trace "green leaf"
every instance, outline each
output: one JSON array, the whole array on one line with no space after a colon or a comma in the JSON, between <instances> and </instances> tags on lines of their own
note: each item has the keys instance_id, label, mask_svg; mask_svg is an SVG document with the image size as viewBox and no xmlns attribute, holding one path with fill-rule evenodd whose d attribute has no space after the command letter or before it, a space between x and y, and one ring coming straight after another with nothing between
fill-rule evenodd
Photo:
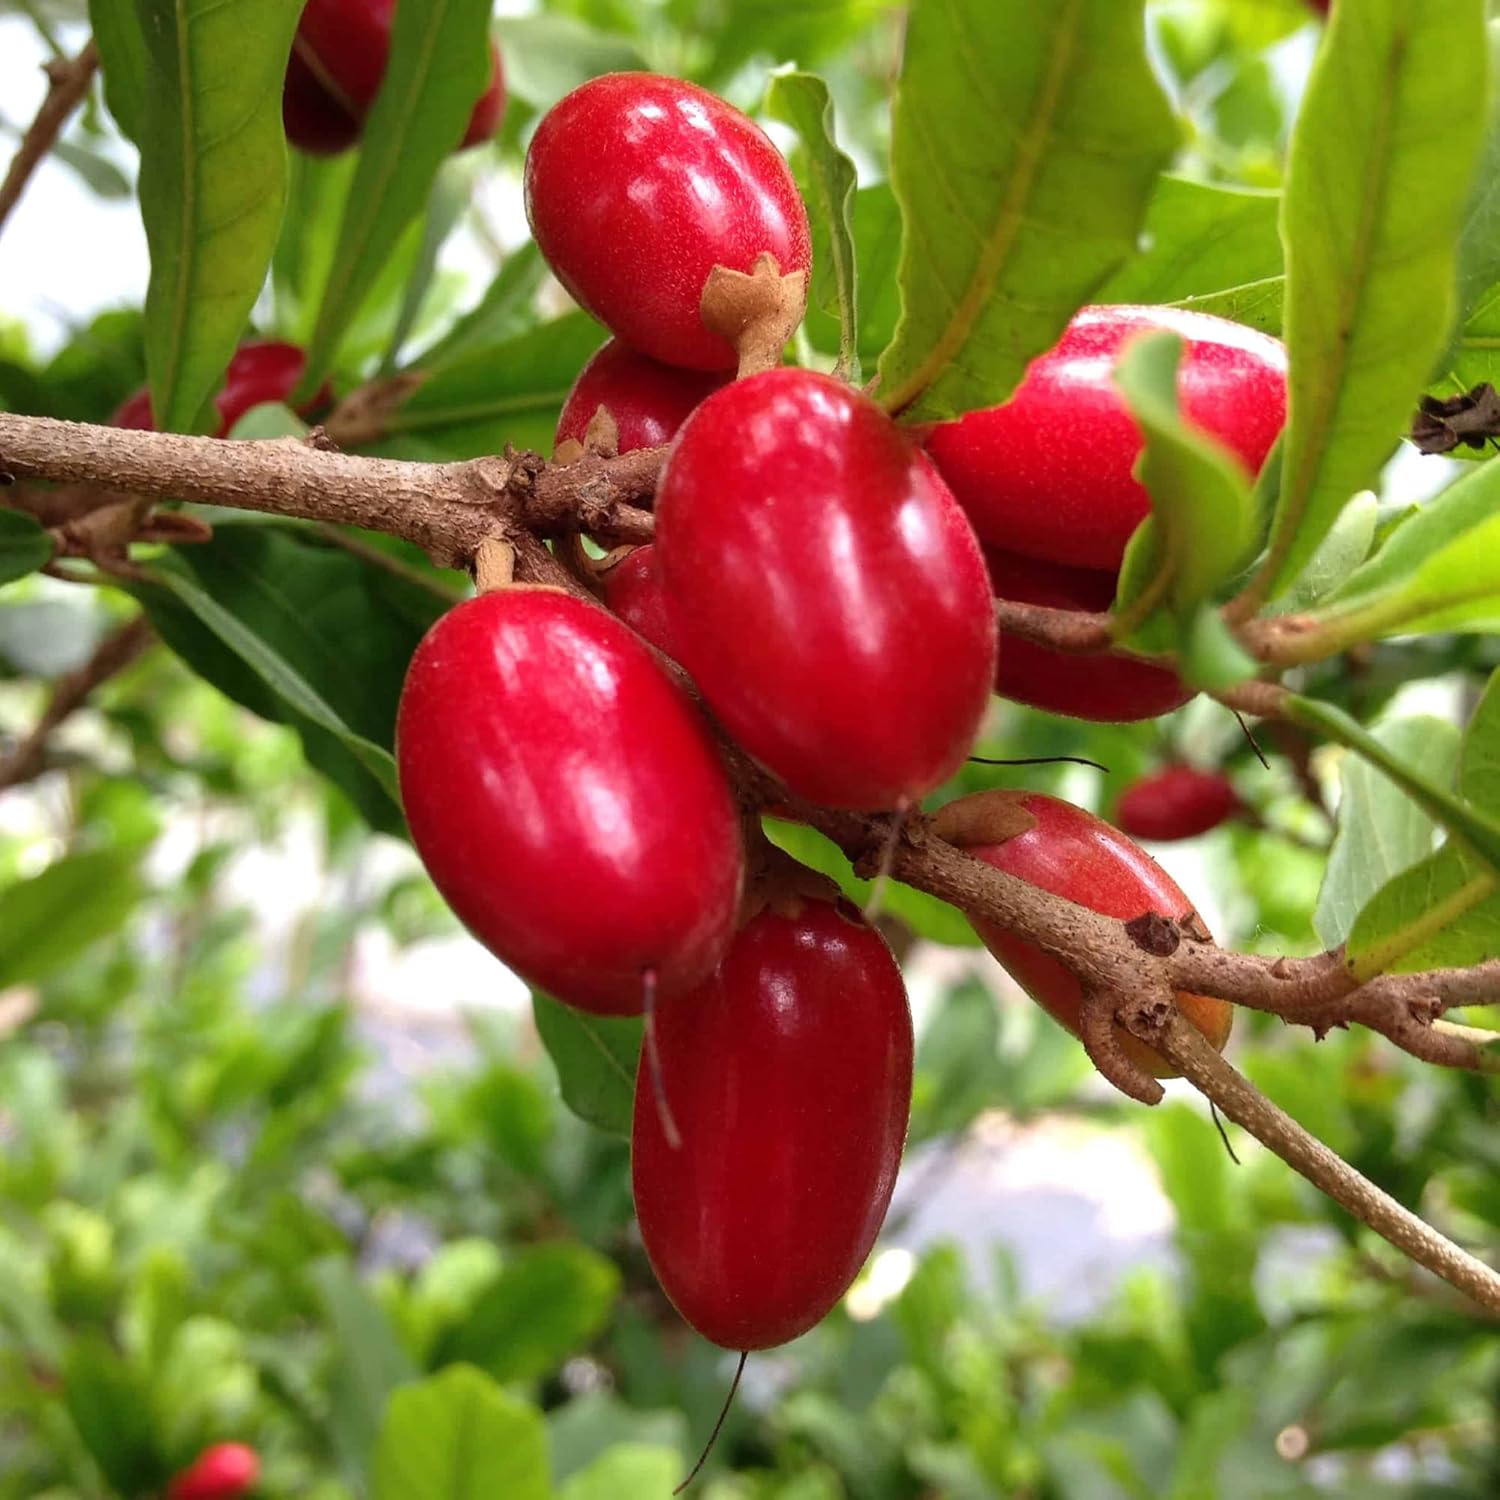
<instances>
[{"instance_id":1,"label":"green leaf","mask_svg":"<svg viewBox=\"0 0 1500 1500\"><path fill-rule=\"evenodd\" d=\"M1456 298L1460 319L1465 322L1500 281L1500 87L1500 21L1491 20L1487 27L1490 94L1483 146L1466 207L1457 252Z\"/></svg>"},{"instance_id":2,"label":"green leaf","mask_svg":"<svg viewBox=\"0 0 1500 1500\"><path fill-rule=\"evenodd\" d=\"M280 118L283 81L300 4L289 0L133 0L146 48L146 77L140 124L140 203L152 263L146 303L146 352L156 424L160 429L194 431L241 337L265 278L279 229L286 191L286 153Z\"/></svg>"},{"instance_id":3,"label":"green leaf","mask_svg":"<svg viewBox=\"0 0 1500 1500\"><path fill-rule=\"evenodd\" d=\"M1177 408L1177 376L1183 349L1182 339L1172 333L1156 333L1131 340L1120 356L1114 377L1146 442L1134 472L1151 494L1152 513L1144 524L1145 539L1133 547L1136 582L1128 595L1123 586L1118 608L1139 618L1163 606L1184 618L1239 569L1255 539L1256 515L1251 489L1239 464L1220 443L1182 419Z\"/></svg>"},{"instance_id":4,"label":"green leaf","mask_svg":"<svg viewBox=\"0 0 1500 1500\"><path fill-rule=\"evenodd\" d=\"M1335 6L1295 128L1283 205L1283 234L1287 247L1286 339L1290 358L1289 407L1281 494L1260 579L1273 595L1293 582L1353 493L1371 487L1409 417L1421 388L1447 337L1452 312L1455 245L1483 126L1486 82L1483 0L1456 0L1440 8L1394 0Z\"/></svg>"},{"instance_id":5,"label":"green leaf","mask_svg":"<svg viewBox=\"0 0 1500 1500\"><path fill-rule=\"evenodd\" d=\"M1463 835L1383 885L1360 912L1348 937L1348 957L1361 979L1383 971L1473 965L1500 952L1500 879L1491 862L1461 841ZM1470 806L1486 816L1500 813L1500 675L1493 675L1466 729L1458 757L1457 790ZM1442 758L1442 740L1436 740L1436 752L1425 742L1418 751L1423 765Z\"/></svg>"},{"instance_id":6,"label":"green leaf","mask_svg":"<svg viewBox=\"0 0 1500 1500\"><path fill-rule=\"evenodd\" d=\"M434 1363L468 1362L481 1367L497 1380L513 1381L540 1378L593 1340L607 1323L620 1290L620 1273L611 1261L579 1244L554 1243L523 1250L507 1259L499 1277L480 1294L461 1323L444 1333L433 1355Z\"/></svg>"},{"instance_id":7,"label":"green leaf","mask_svg":"<svg viewBox=\"0 0 1500 1500\"><path fill-rule=\"evenodd\" d=\"M856 345L862 365L875 362L890 342L900 316L901 304L897 275L902 239L901 213L893 191L887 182L859 188L854 195L851 219L859 286ZM842 330L839 318L828 314L813 300L804 326L812 343L819 349L837 352L841 344Z\"/></svg>"},{"instance_id":8,"label":"green leaf","mask_svg":"<svg viewBox=\"0 0 1500 1500\"><path fill-rule=\"evenodd\" d=\"M328 1379L328 1431L343 1468L351 1479L362 1480L379 1436L383 1445L388 1422L382 1420L395 1402L398 1389L416 1380L419 1372L399 1342L388 1316L360 1282L348 1262L330 1257L312 1266L311 1277L321 1297L332 1334L333 1360Z\"/></svg>"},{"instance_id":9,"label":"green leaf","mask_svg":"<svg viewBox=\"0 0 1500 1500\"><path fill-rule=\"evenodd\" d=\"M534 241L528 241L509 256L474 308L457 320L447 333L411 363L415 369L438 370L461 356L486 346L502 344L535 326L534 298L546 275L546 266Z\"/></svg>"},{"instance_id":10,"label":"green leaf","mask_svg":"<svg viewBox=\"0 0 1500 1500\"><path fill-rule=\"evenodd\" d=\"M537 1409L502 1390L479 1371L460 1365L394 1393L386 1413L373 1460L372 1500L548 1500L552 1493L548 1474L545 1428Z\"/></svg>"},{"instance_id":11,"label":"green leaf","mask_svg":"<svg viewBox=\"0 0 1500 1500\"><path fill-rule=\"evenodd\" d=\"M0 988L39 981L67 967L95 943L116 934L127 925L143 895L137 870L138 850L102 849L59 858L36 875L0 890Z\"/></svg>"},{"instance_id":12,"label":"green leaf","mask_svg":"<svg viewBox=\"0 0 1500 1500\"><path fill-rule=\"evenodd\" d=\"M1343 763L1337 827L1313 920L1320 941L1330 948L1346 941L1362 908L1382 885L1432 852L1437 829L1433 819L1388 779L1356 755L1347 755ZM1426 715L1393 720L1373 730L1375 737L1399 760L1422 763L1439 785L1446 785L1457 760L1459 733L1452 723Z\"/></svg>"},{"instance_id":13,"label":"green leaf","mask_svg":"<svg viewBox=\"0 0 1500 1500\"><path fill-rule=\"evenodd\" d=\"M597 1128L627 1137L631 1131L636 1074L643 1028L639 1019L596 1016L563 1005L539 992L533 992L534 1019L539 1035L557 1070L562 1098L575 1115Z\"/></svg>"},{"instance_id":14,"label":"green leaf","mask_svg":"<svg viewBox=\"0 0 1500 1500\"><path fill-rule=\"evenodd\" d=\"M278 524L221 522L210 543L181 551L153 568L156 587L141 588L140 597L164 641L194 669L230 697L262 716L297 728L310 762L341 786L370 821L385 832L401 833L392 755L396 711L405 670L420 638L448 604L431 589L343 550L317 544L304 532Z\"/></svg>"},{"instance_id":15,"label":"green leaf","mask_svg":"<svg viewBox=\"0 0 1500 1500\"><path fill-rule=\"evenodd\" d=\"M566 1482L560 1492L560 1500L617 1500L626 1496L647 1500L657 1497L669 1496L682 1477L682 1458L674 1448L642 1443L623 1443L612 1448Z\"/></svg>"},{"instance_id":16,"label":"green leaf","mask_svg":"<svg viewBox=\"0 0 1500 1500\"><path fill-rule=\"evenodd\" d=\"M427 201L440 166L459 141L488 77L490 0L405 0L395 9L388 65L364 128L358 162L349 191L333 263L310 342L308 366L299 390L305 394L317 390L335 359L344 336L409 225Z\"/></svg>"},{"instance_id":17,"label":"green leaf","mask_svg":"<svg viewBox=\"0 0 1500 1500\"><path fill-rule=\"evenodd\" d=\"M63 1402L74 1425L110 1488L119 1494L132 1496L152 1492L168 1477L157 1444L148 1393L142 1377L96 1332L82 1333L67 1351L62 1370Z\"/></svg>"},{"instance_id":18,"label":"green leaf","mask_svg":"<svg viewBox=\"0 0 1500 1500\"><path fill-rule=\"evenodd\" d=\"M841 329L839 362L835 374L858 383L860 378L858 346L858 291L852 222L853 200L858 181L853 161L837 146L832 102L825 82L814 74L793 72L773 76L766 100L766 113L795 129L803 145L799 174L811 188L809 205L814 247L812 296L824 310L839 316Z\"/></svg>"},{"instance_id":19,"label":"green leaf","mask_svg":"<svg viewBox=\"0 0 1500 1500\"><path fill-rule=\"evenodd\" d=\"M396 318L380 369L382 376L396 371L404 345L413 332L436 273L440 251L468 205L471 183L460 170L439 170L422 221L422 233L413 264L406 280Z\"/></svg>"},{"instance_id":20,"label":"green leaf","mask_svg":"<svg viewBox=\"0 0 1500 1500\"><path fill-rule=\"evenodd\" d=\"M0 586L34 572L51 561L54 549L51 539L39 523L30 516L17 511L0 509Z\"/></svg>"},{"instance_id":21,"label":"green leaf","mask_svg":"<svg viewBox=\"0 0 1500 1500\"><path fill-rule=\"evenodd\" d=\"M946 418L1005 399L1031 359L1053 345L1074 312L1133 252L1156 176L1177 146L1177 127L1146 57L1140 0L1062 0L1046 5L1000 5L991 0L918 0L909 14L904 66L893 115L892 180L906 220L900 280L904 309L893 343L880 362L878 398L913 422Z\"/></svg>"},{"instance_id":22,"label":"green leaf","mask_svg":"<svg viewBox=\"0 0 1500 1500\"><path fill-rule=\"evenodd\" d=\"M1280 278L1284 267L1278 220L1281 195L1269 191L1233 188L1167 175L1160 177L1147 209L1143 233L1146 248L1106 282L1093 299L1102 304L1175 304L1194 307L1199 299L1241 295Z\"/></svg>"},{"instance_id":23,"label":"green leaf","mask_svg":"<svg viewBox=\"0 0 1500 1500\"><path fill-rule=\"evenodd\" d=\"M582 313L572 313L496 345L479 346L455 356L418 387L386 420L386 441L377 451L452 459L499 452L507 441L517 447L550 451L558 414L580 368L602 341L600 328Z\"/></svg>"},{"instance_id":24,"label":"green leaf","mask_svg":"<svg viewBox=\"0 0 1500 1500\"><path fill-rule=\"evenodd\" d=\"M589 79L610 72L647 70L647 62L636 46L621 37L593 27L570 15L546 14L507 17L497 36L503 57L507 93L540 111L547 110L565 95Z\"/></svg>"},{"instance_id":25,"label":"green leaf","mask_svg":"<svg viewBox=\"0 0 1500 1500\"><path fill-rule=\"evenodd\" d=\"M1372 491L1365 491L1351 499L1297 578L1266 613L1276 614L1304 610L1324 600L1342 588L1368 557L1375 540L1379 516L1378 499Z\"/></svg>"},{"instance_id":26,"label":"green leaf","mask_svg":"<svg viewBox=\"0 0 1500 1500\"><path fill-rule=\"evenodd\" d=\"M145 43L136 9L120 0L89 0L88 10L95 43L98 49L105 101L121 132L134 143L140 142L146 89L147 63Z\"/></svg>"}]
</instances>

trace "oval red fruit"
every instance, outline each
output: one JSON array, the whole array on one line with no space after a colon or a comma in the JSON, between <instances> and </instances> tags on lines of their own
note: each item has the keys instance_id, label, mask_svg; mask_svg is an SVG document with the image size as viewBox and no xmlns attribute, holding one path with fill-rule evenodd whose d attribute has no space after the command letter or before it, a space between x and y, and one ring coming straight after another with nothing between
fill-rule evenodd
<instances>
[{"instance_id":1,"label":"oval red fruit","mask_svg":"<svg viewBox=\"0 0 1500 1500\"><path fill-rule=\"evenodd\" d=\"M243 1443L227 1442L214 1445L204 1450L192 1465L175 1476L167 1489L167 1500L237 1500L255 1485L259 1477L259 1460L254 1450Z\"/></svg>"},{"instance_id":2,"label":"oval red fruit","mask_svg":"<svg viewBox=\"0 0 1500 1500\"><path fill-rule=\"evenodd\" d=\"M619 453L663 445L670 441L692 410L708 395L726 382L727 374L682 369L642 355L612 338L593 355L577 378L562 409L555 436L556 445L570 439L581 442L598 408L605 407L616 424Z\"/></svg>"},{"instance_id":3,"label":"oval red fruit","mask_svg":"<svg viewBox=\"0 0 1500 1500\"><path fill-rule=\"evenodd\" d=\"M396 0L306 0L294 39L283 94L283 122L288 141L302 151L331 155L356 143L381 85L388 61ZM503 76L498 50L490 44L490 77L472 112L459 150L493 137L504 108Z\"/></svg>"},{"instance_id":4,"label":"oval red fruit","mask_svg":"<svg viewBox=\"0 0 1500 1500\"><path fill-rule=\"evenodd\" d=\"M621 560L606 571L601 579L604 598L608 608L645 640L675 660L677 656L669 622L655 547L648 544L634 548Z\"/></svg>"},{"instance_id":5,"label":"oval red fruit","mask_svg":"<svg viewBox=\"0 0 1500 1500\"><path fill-rule=\"evenodd\" d=\"M1212 830L1233 815L1240 803L1232 783L1221 772L1208 772L1184 765L1172 765L1137 781L1120 796L1115 817L1121 830L1136 837L1157 841L1187 840Z\"/></svg>"},{"instance_id":6,"label":"oval red fruit","mask_svg":"<svg viewBox=\"0 0 1500 1500\"><path fill-rule=\"evenodd\" d=\"M251 341L239 346L226 368L224 384L213 400L220 420L214 436L226 437L245 414L259 404L288 401L306 369L306 353L296 345L279 341ZM118 427L145 430L155 430L148 390L137 391L118 408L111 422ZM328 403L332 393L326 386L298 410L305 415Z\"/></svg>"},{"instance_id":7,"label":"oval red fruit","mask_svg":"<svg viewBox=\"0 0 1500 1500\"><path fill-rule=\"evenodd\" d=\"M703 325L699 311L704 286L715 264L748 274L762 252L773 255L783 273L809 269L811 245L806 211L788 166L768 137L744 114L713 94L682 80L644 73L617 73L594 78L565 97L542 119L528 151L525 172L526 208L536 242L559 279L577 301L630 346L666 363L707 370L734 368L735 350Z\"/></svg>"},{"instance_id":8,"label":"oval red fruit","mask_svg":"<svg viewBox=\"0 0 1500 1500\"><path fill-rule=\"evenodd\" d=\"M695 708L635 636L606 612L558 590L522 587L486 594L456 607L434 625L417 649L404 684L396 732L401 793L414 843L440 893L474 935L525 978L567 1003L602 1013L636 1013L642 1009L644 975L654 969L664 995L700 983L722 956L733 932L743 865L737 810L716 752Z\"/></svg>"},{"instance_id":9,"label":"oval red fruit","mask_svg":"<svg viewBox=\"0 0 1500 1500\"><path fill-rule=\"evenodd\" d=\"M963 798L942 808L934 820L934 831L997 869L1103 915L1126 921L1153 911L1176 921L1194 914L1192 903L1159 865L1126 835L1082 808L1037 792L998 790ZM1068 968L1032 943L995 925L971 918L978 936L1029 996L1071 1032L1078 1034L1082 1002L1080 982ZM1184 1015L1220 1051L1228 1040L1234 1007L1216 998L1180 992L1176 998ZM1177 1076L1165 1059L1117 1025L1121 1048L1140 1068L1158 1077Z\"/></svg>"},{"instance_id":10,"label":"oval red fruit","mask_svg":"<svg viewBox=\"0 0 1500 1500\"><path fill-rule=\"evenodd\" d=\"M1003 405L974 412L930 429L925 445L984 541L997 547L1070 566L1118 570L1130 535L1150 510L1149 495L1131 473L1143 443L1112 376L1118 356L1131 336L1158 329L1177 333L1186 341L1177 385L1181 409L1190 422L1224 442L1252 474L1259 469L1285 422L1286 362L1284 347L1270 336L1218 317L1165 307L1105 306L1080 310L1055 348L1033 361L1012 398Z\"/></svg>"},{"instance_id":11,"label":"oval red fruit","mask_svg":"<svg viewBox=\"0 0 1500 1500\"><path fill-rule=\"evenodd\" d=\"M834 1306L863 1266L882 1224L896 1178L909 1117L913 1050L911 1019L899 970L884 941L847 905L805 899L780 912L767 908L738 934L718 973L697 991L661 1005L656 1018L661 1087L682 1142L669 1145L645 1062L636 1085L631 1176L643 1242L663 1289L685 1320L711 1341L737 1351L781 1344L810 1329Z\"/></svg>"},{"instance_id":12,"label":"oval red fruit","mask_svg":"<svg viewBox=\"0 0 1500 1500\"><path fill-rule=\"evenodd\" d=\"M994 680L996 641L992 599L982 557L962 512L930 464L873 401L830 376L781 367L734 383L706 399L678 433L657 491L657 548L673 640L709 705L739 743L799 795L825 805L866 810L897 808L932 790L960 767L979 728Z\"/></svg>"},{"instance_id":13,"label":"oval red fruit","mask_svg":"<svg viewBox=\"0 0 1500 1500\"><path fill-rule=\"evenodd\" d=\"M1052 713L1101 722L1132 722L1170 713L1195 696L1174 670L1110 652L1082 655L1063 653L1007 634L999 658L994 688L1004 698ZM1116 574L1072 568L986 547L984 553L995 595L1003 600L1092 613L1108 610L1116 593Z\"/></svg>"}]
</instances>

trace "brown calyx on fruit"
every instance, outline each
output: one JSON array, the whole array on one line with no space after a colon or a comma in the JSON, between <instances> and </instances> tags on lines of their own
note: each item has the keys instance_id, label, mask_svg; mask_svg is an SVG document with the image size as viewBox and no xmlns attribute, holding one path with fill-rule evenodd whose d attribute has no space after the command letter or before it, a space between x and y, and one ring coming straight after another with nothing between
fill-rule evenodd
<instances>
[{"instance_id":1,"label":"brown calyx on fruit","mask_svg":"<svg viewBox=\"0 0 1500 1500\"><path fill-rule=\"evenodd\" d=\"M1035 827L1038 819L1024 806L1025 791L996 789L966 796L944 806L930 819L931 830L940 838L960 848L1001 844Z\"/></svg>"},{"instance_id":2,"label":"brown calyx on fruit","mask_svg":"<svg viewBox=\"0 0 1500 1500\"><path fill-rule=\"evenodd\" d=\"M779 366L784 348L805 315L808 279L805 270L782 275L778 261L770 252L762 252L749 275L717 264L710 273L700 300L700 316L704 325L732 345L738 356L737 379Z\"/></svg>"},{"instance_id":3,"label":"brown calyx on fruit","mask_svg":"<svg viewBox=\"0 0 1500 1500\"><path fill-rule=\"evenodd\" d=\"M619 432L618 425L608 407L601 404L595 410L587 425L582 442L582 451L602 458L616 457L619 453Z\"/></svg>"},{"instance_id":4,"label":"brown calyx on fruit","mask_svg":"<svg viewBox=\"0 0 1500 1500\"><path fill-rule=\"evenodd\" d=\"M746 851L750 868L739 914L739 925L744 926L767 908L784 918L796 918L811 900L837 904L842 898L841 890L835 881L801 863L776 846L763 839Z\"/></svg>"}]
</instances>

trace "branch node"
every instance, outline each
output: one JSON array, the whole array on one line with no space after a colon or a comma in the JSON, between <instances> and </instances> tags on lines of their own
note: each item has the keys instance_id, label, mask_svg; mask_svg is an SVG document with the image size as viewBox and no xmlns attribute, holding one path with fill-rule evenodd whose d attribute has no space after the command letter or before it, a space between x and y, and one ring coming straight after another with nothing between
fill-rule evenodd
<instances>
[{"instance_id":1,"label":"branch node","mask_svg":"<svg viewBox=\"0 0 1500 1500\"><path fill-rule=\"evenodd\" d=\"M1145 952L1158 957L1167 957L1176 952L1181 942L1181 934L1177 923L1162 914L1152 911L1128 920L1125 924L1125 932L1135 946Z\"/></svg>"}]
</instances>

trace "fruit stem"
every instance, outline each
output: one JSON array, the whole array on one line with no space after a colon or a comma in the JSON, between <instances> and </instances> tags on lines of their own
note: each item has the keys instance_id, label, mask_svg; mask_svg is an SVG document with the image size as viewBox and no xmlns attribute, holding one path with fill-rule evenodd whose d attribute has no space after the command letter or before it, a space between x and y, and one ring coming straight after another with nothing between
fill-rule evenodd
<instances>
[{"instance_id":1,"label":"fruit stem","mask_svg":"<svg viewBox=\"0 0 1500 1500\"><path fill-rule=\"evenodd\" d=\"M715 1446L738 1389L748 1357L748 1351L740 1351L735 1373L727 1396L706 1444L693 1468L687 1476L672 1492L674 1497L683 1493L693 1482L701 1471Z\"/></svg>"},{"instance_id":2,"label":"fruit stem","mask_svg":"<svg viewBox=\"0 0 1500 1500\"><path fill-rule=\"evenodd\" d=\"M515 577L516 554L510 543L498 537L486 537L479 545L474 557L473 570L477 591L482 594L496 592L511 586Z\"/></svg>"}]
</instances>

